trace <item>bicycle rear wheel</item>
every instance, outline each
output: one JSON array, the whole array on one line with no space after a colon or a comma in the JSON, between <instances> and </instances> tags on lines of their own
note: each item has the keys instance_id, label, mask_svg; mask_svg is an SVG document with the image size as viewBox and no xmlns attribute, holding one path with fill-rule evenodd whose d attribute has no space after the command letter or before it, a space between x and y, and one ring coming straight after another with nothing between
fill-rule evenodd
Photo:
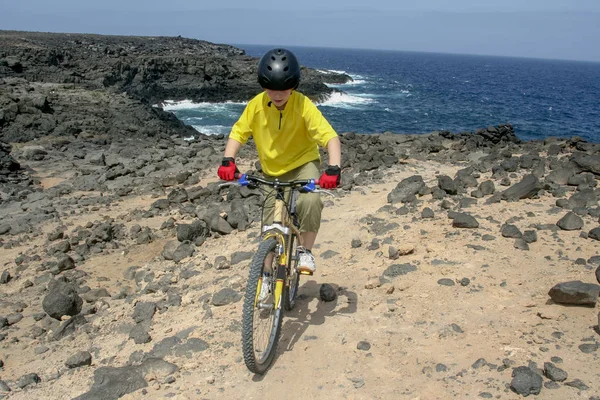
<instances>
[{"instance_id":1,"label":"bicycle rear wheel","mask_svg":"<svg viewBox=\"0 0 600 400\"><path fill-rule=\"evenodd\" d=\"M285 287L284 286L283 301L285 310L290 311L295 307L298 290L299 287L300 275L297 270L298 256L296 253L297 241L296 235L291 234L289 241L287 263L287 268L288 268Z\"/></svg>"},{"instance_id":2,"label":"bicycle rear wheel","mask_svg":"<svg viewBox=\"0 0 600 400\"><path fill-rule=\"evenodd\" d=\"M261 242L256 253L252 258L243 306L242 335L242 344L244 361L248 369L253 373L262 374L269 368L275 355L280 334L283 314L281 306L275 307L275 279L272 279L270 293L268 297L259 302L258 297L261 290L263 273L265 261L269 255L272 255L272 276L275 277L278 261L276 254L277 242L274 238L269 238Z\"/></svg>"}]
</instances>

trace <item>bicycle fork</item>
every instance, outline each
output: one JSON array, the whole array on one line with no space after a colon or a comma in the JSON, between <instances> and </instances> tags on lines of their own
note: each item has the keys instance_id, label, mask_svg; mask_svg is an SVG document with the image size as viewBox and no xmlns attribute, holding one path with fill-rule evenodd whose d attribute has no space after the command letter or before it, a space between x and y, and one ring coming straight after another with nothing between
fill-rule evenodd
<instances>
[{"instance_id":1,"label":"bicycle fork","mask_svg":"<svg viewBox=\"0 0 600 400\"><path fill-rule=\"evenodd\" d=\"M285 264L281 265L281 263L277 269L274 295L275 305L275 309L279 309L283 292L283 290L286 278L286 268Z\"/></svg>"}]
</instances>

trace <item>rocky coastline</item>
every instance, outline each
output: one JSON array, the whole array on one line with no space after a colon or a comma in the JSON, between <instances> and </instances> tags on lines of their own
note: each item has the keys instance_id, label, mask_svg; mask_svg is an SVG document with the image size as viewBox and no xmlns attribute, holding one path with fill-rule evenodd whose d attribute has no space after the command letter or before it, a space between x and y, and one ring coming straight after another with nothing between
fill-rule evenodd
<instances>
[{"instance_id":1,"label":"rocky coastline","mask_svg":"<svg viewBox=\"0 0 600 400\"><path fill-rule=\"evenodd\" d=\"M252 379L248 379L236 355L240 303L247 267L257 235L262 194L246 188L220 189L214 170L222 156L226 137L202 135L153 105L166 99L204 101L245 100L258 91L254 78L256 61L235 47L182 38L148 38L14 32L0 31L0 359L0 398L68 398L87 399L179 395L183 398L218 398L222 393L250 390ZM521 337L495 332L504 347L505 358L476 344L478 327L469 332L454 322L438 327L434 336L421 329L430 323L401 313L415 338L357 340L357 363L367 365L370 359L361 357L371 348L383 371L395 362L376 347L422 340L425 346L472 339L468 346L478 356L465 366L440 361L442 354L427 354L428 365L420 364L418 355L409 354L406 373L418 381L424 377L460 397L469 392L460 381L477 382L488 377L491 383L477 394L481 397L539 394L542 398L598 398L597 364L600 345L597 303L600 279L600 144L573 137L521 142L509 123L460 133L443 131L409 135L387 132L379 134L343 133L343 186L326 205L340 215L357 215L347 222L352 241L325 241L317 259L349 267L359 261L365 265L364 276L338 283L333 298L355 295L385 322L401 314L397 311L425 293L406 282L414 276L425 288L433 278L436 288L463 287L468 293L454 293L456 297L503 291L508 280L510 289L496 300L522 304L515 317L499 314L508 332L525 319ZM543 255L554 270L529 277L549 284L541 289L524 277L519 280L491 278L486 258L490 253L507 274L527 274L515 265L521 259L532 263L532 271L543 271L536 253ZM356 368L340 395L387 398L364 369ZM332 93L323 79L343 81L349 77L305 69L302 90L317 99ZM487 266L477 271L460 270L469 263L451 250L453 241L466 240L463 253ZM381 194L381 204L370 213L343 202ZM245 170L260 170L251 142L238 155ZM416 387L400 398L426 397L427 389ZM406 231L423 238L428 244L406 244ZM333 299L320 297L318 288L314 299L326 307ZM451 317L469 327L469 319L453 313ZM510 241L505 251L493 247L501 241ZM445 272L428 272L427 266L438 266ZM450 248L436 250L436 241ZM194 389L187 380L201 382Z\"/></svg>"}]
</instances>

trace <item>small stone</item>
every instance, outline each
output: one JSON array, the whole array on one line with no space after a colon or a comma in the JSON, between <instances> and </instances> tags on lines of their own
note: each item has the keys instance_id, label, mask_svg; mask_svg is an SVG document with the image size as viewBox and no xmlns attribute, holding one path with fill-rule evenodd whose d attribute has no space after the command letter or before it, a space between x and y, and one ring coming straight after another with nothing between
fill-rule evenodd
<instances>
[{"instance_id":1,"label":"small stone","mask_svg":"<svg viewBox=\"0 0 600 400\"><path fill-rule=\"evenodd\" d=\"M513 373L512 374L513 378L510 385L511 389L518 394L525 396L532 394L536 395L540 393L543 381L542 377L535 372L530 368L526 366L522 366L513 369Z\"/></svg>"},{"instance_id":2,"label":"small stone","mask_svg":"<svg viewBox=\"0 0 600 400\"><path fill-rule=\"evenodd\" d=\"M7 284L12 278L9 272L5 270L0 276L0 284Z\"/></svg>"},{"instance_id":3,"label":"small stone","mask_svg":"<svg viewBox=\"0 0 600 400\"><path fill-rule=\"evenodd\" d=\"M516 239L514 243L514 248L521 250L527 251L530 249L528 243L522 238L518 238L520 239Z\"/></svg>"},{"instance_id":4,"label":"small stone","mask_svg":"<svg viewBox=\"0 0 600 400\"><path fill-rule=\"evenodd\" d=\"M552 363L548 362L547 362L545 363L544 364L544 375L549 379L555 382L560 382L565 381L568 377L568 376L567 372L557 367Z\"/></svg>"},{"instance_id":5,"label":"small stone","mask_svg":"<svg viewBox=\"0 0 600 400\"><path fill-rule=\"evenodd\" d=\"M156 311L156 303L152 302L139 302L135 305L132 317L136 323L147 321L151 321Z\"/></svg>"},{"instance_id":6,"label":"small stone","mask_svg":"<svg viewBox=\"0 0 600 400\"><path fill-rule=\"evenodd\" d=\"M544 383L544 387L551 390L557 389L561 387L562 386L558 383L553 381L548 381Z\"/></svg>"},{"instance_id":7,"label":"small stone","mask_svg":"<svg viewBox=\"0 0 600 400\"><path fill-rule=\"evenodd\" d=\"M368 281L365 285L365 288L368 289L374 289L379 287L382 285L381 280L379 277L370 277Z\"/></svg>"},{"instance_id":8,"label":"small stone","mask_svg":"<svg viewBox=\"0 0 600 400\"><path fill-rule=\"evenodd\" d=\"M600 292L600 286L594 284L584 283L580 281L570 281L557 284L548 293L554 302L562 304L570 304L590 306L595 306Z\"/></svg>"},{"instance_id":9,"label":"small stone","mask_svg":"<svg viewBox=\"0 0 600 400\"><path fill-rule=\"evenodd\" d=\"M358 341L357 348L359 350L366 351L370 350L371 346L371 345L369 342L365 341L360 341L359 343Z\"/></svg>"},{"instance_id":10,"label":"small stone","mask_svg":"<svg viewBox=\"0 0 600 400\"><path fill-rule=\"evenodd\" d=\"M452 226L456 228L464 228L471 229L478 228L479 224L477 220L472 216L468 214L460 213L455 213L453 220Z\"/></svg>"},{"instance_id":11,"label":"small stone","mask_svg":"<svg viewBox=\"0 0 600 400\"><path fill-rule=\"evenodd\" d=\"M389 260L390 259L394 260L397 259L399 257L399 253L397 248L393 246L389 246L388 253Z\"/></svg>"},{"instance_id":12,"label":"small stone","mask_svg":"<svg viewBox=\"0 0 600 400\"><path fill-rule=\"evenodd\" d=\"M380 248L380 243L379 239L375 238L371 240L371 242L367 248L367 249L372 251Z\"/></svg>"},{"instance_id":13,"label":"small stone","mask_svg":"<svg viewBox=\"0 0 600 400\"><path fill-rule=\"evenodd\" d=\"M502 236L508 238L516 238L514 239L520 238L524 235L522 233L515 225L509 224L502 226L501 232Z\"/></svg>"},{"instance_id":14,"label":"small stone","mask_svg":"<svg viewBox=\"0 0 600 400\"><path fill-rule=\"evenodd\" d=\"M92 361L92 357L90 353L86 351L80 351L67 359L65 363L66 366L71 369L83 366L87 366L91 365Z\"/></svg>"},{"instance_id":15,"label":"small stone","mask_svg":"<svg viewBox=\"0 0 600 400\"><path fill-rule=\"evenodd\" d=\"M598 350L598 345L595 343L586 343L578 346L581 352L586 353L584 354L589 354L593 353Z\"/></svg>"},{"instance_id":16,"label":"small stone","mask_svg":"<svg viewBox=\"0 0 600 400\"><path fill-rule=\"evenodd\" d=\"M140 323L135 325L132 329L129 334L129 338L133 340L137 344L142 344L149 343L152 339L148 332L148 328L142 323Z\"/></svg>"},{"instance_id":17,"label":"small stone","mask_svg":"<svg viewBox=\"0 0 600 400\"><path fill-rule=\"evenodd\" d=\"M358 248L362 246L362 241L360 239L356 238L353 238L351 242L351 247L354 248Z\"/></svg>"},{"instance_id":18,"label":"small stone","mask_svg":"<svg viewBox=\"0 0 600 400\"><path fill-rule=\"evenodd\" d=\"M421 215L421 217L424 219L430 219L435 217L435 213L434 212L431 208L427 207L426 207L422 210Z\"/></svg>"},{"instance_id":19,"label":"small stone","mask_svg":"<svg viewBox=\"0 0 600 400\"><path fill-rule=\"evenodd\" d=\"M526 230L523 234L523 235L522 239L527 243L532 243L537 242L538 238L537 233L535 230Z\"/></svg>"},{"instance_id":20,"label":"small stone","mask_svg":"<svg viewBox=\"0 0 600 400\"><path fill-rule=\"evenodd\" d=\"M398 249L398 254L401 256L412 254L415 252L415 246L411 244L402 244Z\"/></svg>"},{"instance_id":21,"label":"small stone","mask_svg":"<svg viewBox=\"0 0 600 400\"><path fill-rule=\"evenodd\" d=\"M559 220L556 224L559 227L563 230L571 231L572 230L577 230L581 229L584 225L583 219L574 213L573 212L569 212Z\"/></svg>"},{"instance_id":22,"label":"small stone","mask_svg":"<svg viewBox=\"0 0 600 400\"><path fill-rule=\"evenodd\" d=\"M440 285L445 286L454 286L455 284L454 280L446 278L443 278L439 280L436 282Z\"/></svg>"},{"instance_id":23,"label":"small stone","mask_svg":"<svg viewBox=\"0 0 600 400\"><path fill-rule=\"evenodd\" d=\"M217 306L222 306L238 302L243 297L240 293L233 289L229 288L225 288L216 293L215 293L212 299L212 305Z\"/></svg>"},{"instance_id":24,"label":"small stone","mask_svg":"<svg viewBox=\"0 0 600 400\"><path fill-rule=\"evenodd\" d=\"M41 378L36 374L35 373L31 373L25 375L18 379L17 384L16 382L17 387L23 389L28 386L41 382Z\"/></svg>"},{"instance_id":25,"label":"small stone","mask_svg":"<svg viewBox=\"0 0 600 400\"><path fill-rule=\"evenodd\" d=\"M320 297L322 301L326 302L330 302L335 300L337 296L334 288L329 284L322 284L319 291Z\"/></svg>"},{"instance_id":26,"label":"small stone","mask_svg":"<svg viewBox=\"0 0 600 400\"><path fill-rule=\"evenodd\" d=\"M588 232L588 238L600 241L600 227L596 227Z\"/></svg>"},{"instance_id":27,"label":"small stone","mask_svg":"<svg viewBox=\"0 0 600 400\"><path fill-rule=\"evenodd\" d=\"M565 385L575 388L579 390L584 391L589 389L589 387L579 379L575 379L575 380L568 382L565 383Z\"/></svg>"}]
</instances>

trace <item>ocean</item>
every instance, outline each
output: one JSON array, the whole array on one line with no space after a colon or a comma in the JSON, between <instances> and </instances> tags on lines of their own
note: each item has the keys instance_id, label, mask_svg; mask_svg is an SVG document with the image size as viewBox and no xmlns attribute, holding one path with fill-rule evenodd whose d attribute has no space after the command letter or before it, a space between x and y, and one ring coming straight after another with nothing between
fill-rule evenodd
<instances>
[{"instance_id":1,"label":"ocean","mask_svg":"<svg viewBox=\"0 0 600 400\"><path fill-rule=\"evenodd\" d=\"M337 132L378 133L389 131L396 133L425 133L441 130L455 132L474 131L480 128L506 123L512 124L518 137L524 140L537 140L552 136L564 137L579 136L591 142L600 142L600 63L503 57L352 49L338 49L289 46L303 65L320 70L324 73L328 71L344 72L353 78L353 82L342 85L330 85L344 91L317 105ZM227 134L243 110L245 103L195 103L184 101L170 104L164 109L171 111L185 123L206 134ZM250 45L236 45L249 55L259 57L274 46Z\"/></svg>"}]
</instances>

